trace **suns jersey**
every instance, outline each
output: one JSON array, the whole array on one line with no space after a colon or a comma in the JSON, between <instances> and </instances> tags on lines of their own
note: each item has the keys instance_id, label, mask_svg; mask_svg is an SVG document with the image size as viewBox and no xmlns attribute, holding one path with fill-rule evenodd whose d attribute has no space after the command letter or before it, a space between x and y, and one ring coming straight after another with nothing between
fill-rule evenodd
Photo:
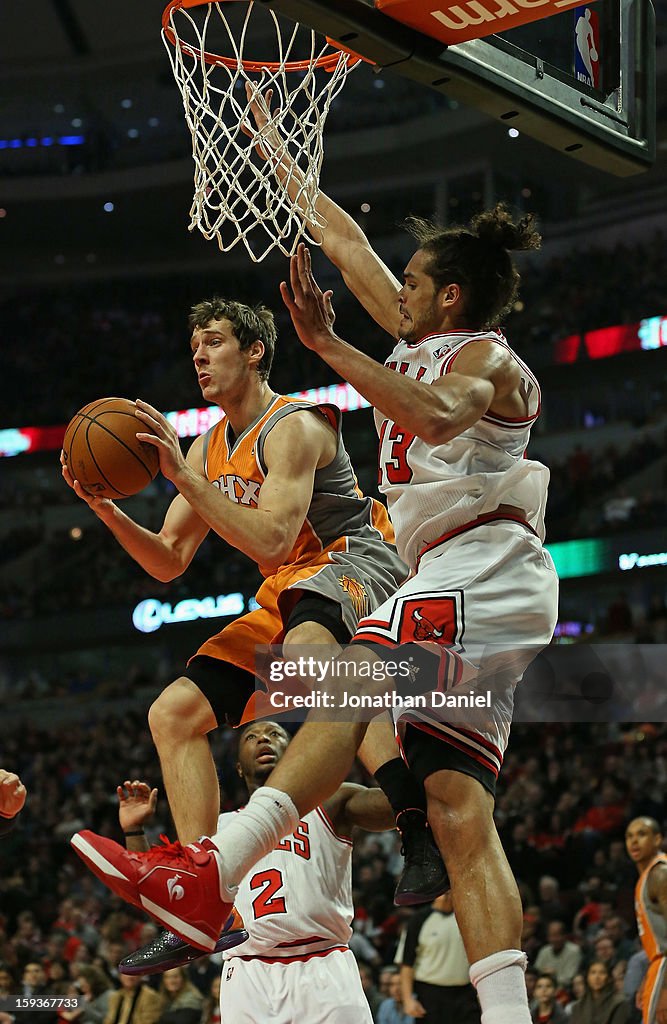
<instances>
[{"instance_id":1,"label":"suns jersey","mask_svg":"<svg viewBox=\"0 0 667 1024\"><path fill-rule=\"evenodd\" d=\"M224 954L224 959L251 957L290 961L337 948L346 948L352 931L353 908L351 882L352 840L335 834L334 827L323 808L318 807L303 817L293 835L284 838L272 852L257 862L241 883L235 901L235 907L242 917L250 939ZM219 815L217 831L223 831L235 817L237 812Z\"/></svg>"},{"instance_id":2,"label":"suns jersey","mask_svg":"<svg viewBox=\"0 0 667 1024\"><path fill-rule=\"evenodd\" d=\"M658 863L667 863L667 855L659 853L642 872L637 881L635 889L635 911L639 936L644 950L650 962L662 954L667 953L667 923L657 903L650 899L648 891L649 876L652 869Z\"/></svg>"},{"instance_id":3,"label":"suns jersey","mask_svg":"<svg viewBox=\"0 0 667 1024\"><path fill-rule=\"evenodd\" d=\"M294 566L307 563L326 550L343 551L352 548L363 551L369 541L375 548L380 540L394 547L394 534L385 509L381 503L362 494L357 485L350 459L341 438L341 411L335 406L317 405L283 396L275 396L268 407L238 438L234 437L228 418L224 418L204 436L204 469L206 477L233 501L257 508L260 489L267 472L264 454L266 438L275 425L288 414L304 410L312 410L324 416L337 432L338 446L332 463L315 471L312 497L306 518L293 547L284 564ZM275 572L259 565L259 569L265 577Z\"/></svg>"},{"instance_id":4,"label":"suns jersey","mask_svg":"<svg viewBox=\"0 0 667 1024\"><path fill-rule=\"evenodd\" d=\"M540 413L540 391L538 382L526 365L510 348L500 331L458 332L431 335L416 344L400 340L384 365L429 385L456 368L456 357L467 344L481 339L492 341L507 350L520 367L523 392L528 411L523 419L508 419L489 412L452 440L440 445L429 445L377 411L375 417L380 440L379 467L379 487L386 496L400 556L413 569L421 551L444 534L496 509L501 504L516 506L525 512L527 521L543 541L545 511L549 472L541 463L524 458L531 427Z\"/></svg>"}]
</instances>

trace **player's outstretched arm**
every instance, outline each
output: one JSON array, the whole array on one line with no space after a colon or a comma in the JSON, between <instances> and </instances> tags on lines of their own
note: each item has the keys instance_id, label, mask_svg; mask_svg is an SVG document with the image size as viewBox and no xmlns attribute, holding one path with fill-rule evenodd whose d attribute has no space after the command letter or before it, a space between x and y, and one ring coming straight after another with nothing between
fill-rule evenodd
<instances>
[{"instance_id":1,"label":"player's outstretched arm","mask_svg":"<svg viewBox=\"0 0 667 1024\"><path fill-rule=\"evenodd\" d=\"M324 806L339 834L349 836L353 827L357 826L368 831L385 831L395 828L395 815L383 791L378 788L370 788L352 783L343 783L336 792Z\"/></svg>"},{"instance_id":2,"label":"player's outstretched arm","mask_svg":"<svg viewBox=\"0 0 667 1024\"><path fill-rule=\"evenodd\" d=\"M301 243L290 262L290 284L281 282L281 294L302 344L317 353L337 372L354 386L379 412L430 444L435 445L447 442L483 416L495 400L511 394L518 386L520 375L518 366L499 344L483 340L470 343L456 360L456 372L448 373L432 385L420 382L381 365L340 338L334 331L330 292L322 292L312 275L309 250Z\"/></svg>"},{"instance_id":3,"label":"player's outstretched arm","mask_svg":"<svg viewBox=\"0 0 667 1024\"><path fill-rule=\"evenodd\" d=\"M398 294L401 284L371 246L366 236L355 220L328 196L320 191L314 206L321 222L306 221L309 234L335 266L339 269L347 286L368 312L393 338L397 338L399 329ZM272 90L263 95L250 83L246 83L246 91L257 129L265 133L266 145L257 145L257 152L272 165L273 171L284 184L294 201L303 182L302 173L287 152L276 132L266 132L266 127L269 122ZM301 202L301 210L306 220L305 202Z\"/></svg>"},{"instance_id":4,"label":"player's outstretched arm","mask_svg":"<svg viewBox=\"0 0 667 1024\"><path fill-rule=\"evenodd\" d=\"M107 527L121 546L146 572L162 582L170 582L185 570L208 532L208 527L181 495L177 495L170 505L159 533L148 530L134 521L111 500L94 496L85 491L78 480L73 478L70 470L61 452L62 475L65 481ZM197 438L191 447L186 460L203 478L203 461L202 456L203 438ZM138 405L147 405L138 401Z\"/></svg>"},{"instance_id":5,"label":"player's outstretched arm","mask_svg":"<svg viewBox=\"0 0 667 1024\"><path fill-rule=\"evenodd\" d=\"M303 411L286 416L270 431L263 449L267 473L259 493L256 507L234 502L206 479L194 466L190 457L197 440L188 453L188 458L169 472L169 477L180 492L181 500L196 512L202 523L211 528L230 544L247 555L264 569L274 569L283 564L292 549L305 519L312 497L314 475L328 438L328 428L318 413ZM174 429L162 414L144 403L139 403L141 407L140 415L152 433L138 433L138 438L159 447L171 443L170 436ZM170 524L168 515L161 536L168 536Z\"/></svg>"}]
</instances>

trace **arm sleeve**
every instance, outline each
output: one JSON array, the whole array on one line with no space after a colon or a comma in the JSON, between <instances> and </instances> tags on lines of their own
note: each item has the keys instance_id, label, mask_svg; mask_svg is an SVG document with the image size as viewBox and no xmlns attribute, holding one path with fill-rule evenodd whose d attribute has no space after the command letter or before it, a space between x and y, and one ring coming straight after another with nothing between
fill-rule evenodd
<instances>
[{"instance_id":1,"label":"arm sleeve","mask_svg":"<svg viewBox=\"0 0 667 1024\"><path fill-rule=\"evenodd\" d=\"M416 954L419 936L422 926L431 912L430 908L425 912L419 913L413 916L409 922L406 929L402 960L402 964L406 966L413 967L416 959Z\"/></svg>"}]
</instances>

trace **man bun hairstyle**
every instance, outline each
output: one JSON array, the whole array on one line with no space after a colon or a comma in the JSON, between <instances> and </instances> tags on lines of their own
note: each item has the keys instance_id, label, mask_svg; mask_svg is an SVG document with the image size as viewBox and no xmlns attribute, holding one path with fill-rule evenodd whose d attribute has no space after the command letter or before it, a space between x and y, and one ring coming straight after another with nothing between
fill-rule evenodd
<instances>
[{"instance_id":1,"label":"man bun hairstyle","mask_svg":"<svg viewBox=\"0 0 667 1024\"><path fill-rule=\"evenodd\" d=\"M462 287L465 324L474 329L486 329L498 325L511 310L518 294L520 276L510 255L512 251L538 250L542 239L536 228L534 214L529 214L515 222L505 204L500 202L494 209L477 214L467 226L456 225L445 229L431 221L417 217L409 217L404 224L427 257L426 272L433 280L437 291L451 283L458 283Z\"/></svg>"},{"instance_id":2,"label":"man bun hairstyle","mask_svg":"<svg viewBox=\"0 0 667 1024\"><path fill-rule=\"evenodd\" d=\"M231 323L241 351L247 350L254 341L259 340L264 344L264 353L256 368L260 379L267 381L273 362L277 332L273 312L260 303L252 307L245 304L215 295L212 299L199 302L192 307L188 322L190 331L208 326L209 322L225 319Z\"/></svg>"}]
</instances>

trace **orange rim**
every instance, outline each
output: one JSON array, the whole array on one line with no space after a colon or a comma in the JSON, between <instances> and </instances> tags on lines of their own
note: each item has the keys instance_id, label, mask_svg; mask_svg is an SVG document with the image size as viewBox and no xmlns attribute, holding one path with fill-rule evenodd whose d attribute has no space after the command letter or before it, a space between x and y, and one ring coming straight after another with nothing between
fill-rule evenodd
<instances>
[{"instance_id":1,"label":"orange rim","mask_svg":"<svg viewBox=\"0 0 667 1024\"><path fill-rule=\"evenodd\" d=\"M196 47L186 43L177 38L169 23L173 11L183 8L190 8L207 5L214 0L170 0L162 14L162 26L166 36L174 47L179 46L184 53L203 59L208 65L223 65L231 69L237 68L238 63L236 59L200 50ZM307 71L314 67L332 71L336 68L343 51L334 47L335 52L321 56L315 61L306 60L287 62L283 64L273 61L268 62L241 60L241 64L246 72L259 73L264 70L274 73L283 70L287 72ZM345 51L351 57L350 68L364 59L351 51ZM238 2L238 0L216 0L221 3L230 2ZM328 45L333 45L330 40Z\"/></svg>"}]
</instances>

